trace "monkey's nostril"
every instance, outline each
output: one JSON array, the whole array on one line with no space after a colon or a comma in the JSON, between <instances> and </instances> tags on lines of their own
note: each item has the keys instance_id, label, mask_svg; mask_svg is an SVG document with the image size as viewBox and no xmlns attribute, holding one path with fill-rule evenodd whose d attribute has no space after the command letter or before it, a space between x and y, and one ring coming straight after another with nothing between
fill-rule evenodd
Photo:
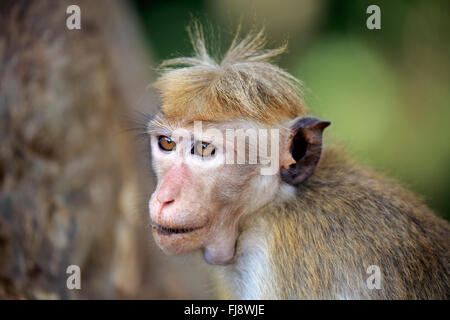
<instances>
[{"instance_id":1,"label":"monkey's nostril","mask_svg":"<svg viewBox=\"0 0 450 320\"><path fill-rule=\"evenodd\" d=\"M168 205L174 202L174 200L170 200L170 201L163 202L163 203L160 208L159 213L160 214L161 214L164 208Z\"/></svg>"},{"instance_id":2,"label":"monkey's nostril","mask_svg":"<svg viewBox=\"0 0 450 320\"><path fill-rule=\"evenodd\" d=\"M164 202L163 206L166 206L174 202L174 200L172 200Z\"/></svg>"}]
</instances>

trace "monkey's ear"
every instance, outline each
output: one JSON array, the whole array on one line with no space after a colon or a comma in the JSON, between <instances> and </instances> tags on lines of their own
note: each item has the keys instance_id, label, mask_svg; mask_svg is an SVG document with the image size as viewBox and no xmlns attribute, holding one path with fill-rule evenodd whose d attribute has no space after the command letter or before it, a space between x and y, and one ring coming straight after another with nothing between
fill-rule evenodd
<instances>
[{"instance_id":1,"label":"monkey's ear","mask_svg":"<svg viewBox=\"0 0 450 320\"><path fill-rule=\"evenodd\" d=\"M280 169L281 179L290 185L297 186L309 177L314 170L320 158L322 149L322 131L332 123L328 121L324 121L311 117L306 117L301 119L293 125L289 141L290 163L285 164Z\"/></svg>"}]
</instances>

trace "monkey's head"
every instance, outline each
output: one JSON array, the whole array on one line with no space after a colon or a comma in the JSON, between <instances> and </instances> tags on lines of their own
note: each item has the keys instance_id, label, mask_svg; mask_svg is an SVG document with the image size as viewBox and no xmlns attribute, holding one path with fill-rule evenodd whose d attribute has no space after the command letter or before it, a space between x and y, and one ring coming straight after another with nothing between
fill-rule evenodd
<instances>
[{"instance_id":1,"label":"monkey's head","mask_svg":"<svg viewBox=\"0 0 450 320\"><path fill-rule=\"evenodd\" d=\"M267 61L286 49L262 50L265 40L262 32L248 36L239 42L235 39L227 53L219 64L207 54L201 29L196 26L191 34L196 56L169 60L163 63L162 74L155 85L162 97L162 111L149 124L148 129L151 139L153 166L158 179L157 187L150 200L149 205L154 237L161 249L169 254L181 254L197 249L203 249L205 260L212 264L226 264L233 260L239 232L239 224L243 217L251 214L272 202L291 196L296 192L295 187L309 177L320 159L323 129L330 123L306 116L306 109L301 99L298 80Z\"/></svg>"}]
</instances>

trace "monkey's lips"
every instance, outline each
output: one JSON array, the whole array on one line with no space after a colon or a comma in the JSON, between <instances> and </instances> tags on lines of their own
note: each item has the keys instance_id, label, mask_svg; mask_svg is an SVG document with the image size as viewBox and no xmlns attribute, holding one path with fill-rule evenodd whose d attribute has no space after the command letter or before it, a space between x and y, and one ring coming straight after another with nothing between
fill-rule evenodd
<instances>
[{"instance_id":1,"label":"monkey's lips","mask_svg":"<svg viewBox=\"0 0 450 320\"><path fill-rule=\"evenodd\" d=\"M173 255L178 255L186 253L192 251L201 247L202 242L201 240L203 227L199 227L173 226L165 226L157 224L152 224L153 234L155 240L158 245L166 254Z\"/></svg>"},{"instance_id":2,"label":"monkey's lips","mask_svg":"<svg viewBox=\"0 0 450 320\"><path fill-rule=\"evenodd\" d=\"M188 228L176 227L166 227L161 225L155 224L153 224L152 227L158 234L165 235L187 234L198 230L202 228L203 227L192 227Z\"/></svg>"}]
</instances>

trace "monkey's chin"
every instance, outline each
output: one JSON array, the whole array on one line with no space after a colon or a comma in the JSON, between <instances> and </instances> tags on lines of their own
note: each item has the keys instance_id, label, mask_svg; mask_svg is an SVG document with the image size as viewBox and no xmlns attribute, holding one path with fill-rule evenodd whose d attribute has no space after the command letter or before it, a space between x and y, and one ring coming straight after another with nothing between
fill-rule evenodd
<instances>
[{"instance_id":1,"label":"monkey's chin","mask_svg":"<svg viewBox=\"0 0 450 320\"><path fill-rule=\"evenodd\" d=\"M226 252L216 250L216 248L206 247L203 250L204 258L207 263L213 265L228 265L232 263L233 262L234 254L234 250Z\"/></svg>"},{"instance_id":2,"label":"monkey's chin","mask_svg":"<svg viewBox=\"0 0 450 320\"><path fill-rule=\"evenodd\" d=\"M171 234L158 231L157 229L153 229L153 236L159 248L165 253L169 255L179 255L187 253L200 248L201 244L199 240L199 230L187 233L171 233Z\"/></svg>"}]
</instances>

